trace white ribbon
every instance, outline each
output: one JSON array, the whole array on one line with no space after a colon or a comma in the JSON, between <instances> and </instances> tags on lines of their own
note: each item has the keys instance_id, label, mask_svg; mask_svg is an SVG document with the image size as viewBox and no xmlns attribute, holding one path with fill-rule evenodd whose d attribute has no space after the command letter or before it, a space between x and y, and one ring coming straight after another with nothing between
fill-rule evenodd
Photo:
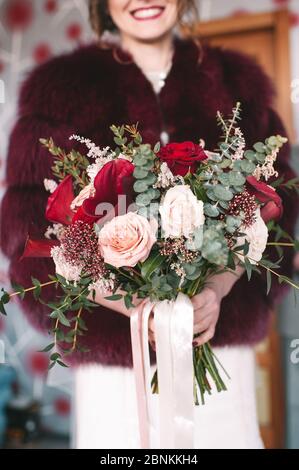
<instances>
[{"instance_id":1,"label":"white ribbon","mask_svg":"<svg viewBox=\"0 0 299 470\"><path fill-rule=\"evenodd\" d=\"M148 302L139 307L131 318L133 360L136 380L141 442L143 447L151 446L153 439L154 425L152 395L150 383L151 379L151 374L148 341L148 321L150 313L154 308L154 317L158 375L159 399L159 448L194 448L194 442L193 360L192 342L193 338L193 307L189 298L180 293L175 301L163 301L154 305ZM142 319L142 329L137 319L139 315Z\"/></svg>"}]
</instances>

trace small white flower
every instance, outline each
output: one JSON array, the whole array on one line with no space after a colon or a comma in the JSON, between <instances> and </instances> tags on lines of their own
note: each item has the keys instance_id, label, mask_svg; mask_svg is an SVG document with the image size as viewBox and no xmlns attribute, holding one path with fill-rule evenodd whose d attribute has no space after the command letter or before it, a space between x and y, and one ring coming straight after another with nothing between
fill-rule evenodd
<instances>
[{"instance_id":1,"label":"small white flower","mask_svg":"<svg viewBox=\"0 0 299 470\"><path fill-rule=\"evenodd\" d=\"M93 283L92 283L88 286L88 290L91 292L94 290L100 294L101 295L107 295L114 291L115 287L115 274L111 273L109 278L103 278L99 279Z\"/></svg>"},{"instance_id":2,"label":"small white flower","mask_svg":"<svg viewBox=\"0 0 299 470\"><path fill-rule=\"evenodd\" d=\"M94 143L89 139L76 135L71 135L68 140L75 140L83 144L85 144L89 151L87 155L88 157L96 159L96 158L100 158L102 159L106 157L110 150L110 147L106 147L102 149Z\"/></svg>"},{"instance_id":3,"label":"small white flower","mask_svg":"<svg viewBox=\"0 0 299 470\"><path fill-rule=\"evenodd\" d=\"M276 162L277 156L279 152L279 148L277 146L271 153L271 154L266 156L265 161L262 165L258 165L255 170L253 174L258 181L263 177L264 177L265 181L268 181L272 176L278 177L278 173L274 168L274 163Z\"/></svg>"},{"instance_id":4,"label":"small white flower","mask_svg":"<svg viewBox=\"0 0 299 470\"><path fill-rule=\"evenodd\" d=\"M239 237L235 248L244 244L245 240L249 243L249 251L246 256L251 264L256 264L260 261L265 250L267 245L268 235L268 231L267 227L260 214L260 209L258 208L255 214L255 222L251 226L247 227L240 226L240 231L246 235L243 237ZM244 263L244 256L240 254L237 254L238 258Z\"/></svg>"},{"instance_id":5,"label":"small white flower","mask_svg":"<svg viewBox=\"0 0 299 470\"><path fill-rule=\"evenodd\" d=\"M62 224L56 223L58 224L53 224L53 225L48 227L45 233L45 238L49 239L53 236L60 240L61 237L64 230L64 226Z\"/></svg>"},{"instance_id":6,"label":"small white flower","mask_svg":"<svg viewBox=\"0 0 299 470\"><path fill-rule=\"evenodd\" d=\"M232 160L234 161L243 159L246 143L244 136L240 128L236 128L235 131L235 137L236 135L239 139L239 143L237 148L233 156L232 155Z\"/></svg>"},{"instance_id":7,"label":"small white flower","mask_svg":"<svg viewBox=\"0 0 299 470\"><path fill-rule=\"evenodd\" d=\"M181 278L180 281L179 286L180 288L185 279L186 275L186 273L183 267L180 263L172 263L170 266L171 269L174 270L177 275Z\"/></svg>"},{"instance_id":8,"label":"small white flower","mask_svg":"<svg viewBox=\"0 0 299 470\"><path fill-rule=\"evenodd\" d=\"M64 251L62 247L58 246L51 249L51 255L55 264L56 273L64 277L68 282L73 282L71 281L78 282L80 279L81 273L84 265L72 265L66 261Z\"/></svg>"},{"instance_id":9,"label":"small white flower","mask_svg":"<svg viewBox=\"0 0 299 470\"><path fill-rule=\"evenodd\" d=\"M44 186L46 190L52 194L57 189L58 185L54 180L50 179L44 179Z\"/></svg>"},{"instance_id":10,"label":"small white flower","mask_svg":"<svg viewBox=\"0 0 299 470\"><path fill-rule=\"evenodd\" d=\"M195 229L203 225L205 221L203 201L198 200L188 185L179 185L169 189L165 195L160 206L159 210L161 217L161 225L164 232L164 238L178 238L182 236L188 238L194 233Z\"/></svg>"},{"instance_id":11,"label":"small white flower","mask_svg":"<svg viewBox=\"0 0 299 470\"><path fill-rule=\"evenodd\" d=\"M176 180L176 178L171 171L168 166L166 162L163 162L161 165L160 170L157 181L154 185L154 188L167 188L172 185L173 185Z\"/></svg>"}]
</instances>

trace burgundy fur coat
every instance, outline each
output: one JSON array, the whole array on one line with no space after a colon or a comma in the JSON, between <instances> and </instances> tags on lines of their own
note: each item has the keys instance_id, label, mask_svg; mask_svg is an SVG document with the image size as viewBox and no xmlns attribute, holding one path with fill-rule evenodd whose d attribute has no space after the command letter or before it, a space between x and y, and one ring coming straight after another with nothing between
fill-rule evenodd
<instances>
[{"instance_id":1,"label":"burgundy fur coat","mask_svg":"<svg viewBox=\"0 0 299 470\"><path fill-rule=\"evenodd\" d=\"M7 190L2 203L2 214L1 243L3 251L10 260L10 277L14 282L27 286L31 286L31 275L46 282L48 273L53 271L53 262L45 259L27 259L19 261L28 232L42 236L48 224L44 217L47 194L43 188L43 179L52 177L50 169L52 158L39 144L39 138L53 137L56 144L65 148L74 147L74 142L69 142L68 137L74 133L90 138L101 146L113 145L109 125L138 122L145 141L153 143L159 140L162 128L169 133L171 141L205 139L207 149L214 149L220 136L215 117L218 109L225 114L230 113L237 100L241 101L243 112L242 126L248 145L277 133L286 134L279 117L272 109L273 90L270 81L252 60L238 53L217 48L204 47L202 61L198 61L199 55L198 48L191 42L176 40L176 45L173 66L160 95L156 96L150 84L136 65L122 52L124 63L117 61L111 49L105 51L94 44L81 48L72 53L58 57L40 66L31 73L21 89L18 118L11 135L7 165ZM213 343L217 345L250 345L262 339L267 331L270 309L281 293L282 289L275 280L270 295L266 296L265 280L257 275L249 285L244 275L224 300ZM80 342L91 350L87 353L77 353L68 360L73 363L94 362L110 365L132 366L129 319L100 306L91 313L85 312L84 317L89 329L88 334ZM48 310L28 296L21 304L31 322L38 328L46 331L49 327ZM289 233L293 232L296 214L297 200L283 194L285 211L281 224ZM280 175L288 178L294 176L288 164L289 148L285 146L279 157L278 168ZM281 271L291 275L291 252L286 252ZM51 287L43 291L44 298L50 299L56 293Z\"/></svg>"}]
</instances>

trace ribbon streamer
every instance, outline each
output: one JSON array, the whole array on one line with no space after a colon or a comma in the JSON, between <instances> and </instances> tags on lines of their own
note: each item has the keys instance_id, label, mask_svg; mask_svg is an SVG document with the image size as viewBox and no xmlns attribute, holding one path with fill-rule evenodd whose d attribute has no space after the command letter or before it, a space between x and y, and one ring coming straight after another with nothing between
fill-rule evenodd
<instances>
[{"instance_id":1,"label":"ribbon streamer","mask_svg":"<svg viewBox=\"0 0 299 470\"><path fill-rule=\"evenodd\" d=\"M175 301L165 301L155 304L145 301L136 308L131 317L131 332L133 359L137 397L141 448L151 448L155 431L153 415L155 411L152 403L151 378L148 338L148 323L150 312L154 310L157 361L159 390L159 448L194 448L194 440L193 366L192 351L193 329L193 307L190 298L180 293Z\"/></svg>"}]
</instances>

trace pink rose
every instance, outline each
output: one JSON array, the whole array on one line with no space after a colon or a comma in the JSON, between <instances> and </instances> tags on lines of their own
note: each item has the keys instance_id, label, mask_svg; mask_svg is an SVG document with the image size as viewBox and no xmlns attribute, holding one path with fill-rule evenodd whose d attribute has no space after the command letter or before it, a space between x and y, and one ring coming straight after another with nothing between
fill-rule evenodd
<instances>
[{"instance_id":1,"label":"pink rose","mask_svg":"<svg viewBox=\"0 0 299 470\"><path fill-rule=\"evenodd\" d=\"M140 261L142 262L146 260L156 240L156 232L159 225L155 219L149 221L144 217L132 212L130 212L124 215L116 217L106 224L99 233L99 240L100 250L105 262L116 267L133 267Z\"/></svg>"}]
</instances>

